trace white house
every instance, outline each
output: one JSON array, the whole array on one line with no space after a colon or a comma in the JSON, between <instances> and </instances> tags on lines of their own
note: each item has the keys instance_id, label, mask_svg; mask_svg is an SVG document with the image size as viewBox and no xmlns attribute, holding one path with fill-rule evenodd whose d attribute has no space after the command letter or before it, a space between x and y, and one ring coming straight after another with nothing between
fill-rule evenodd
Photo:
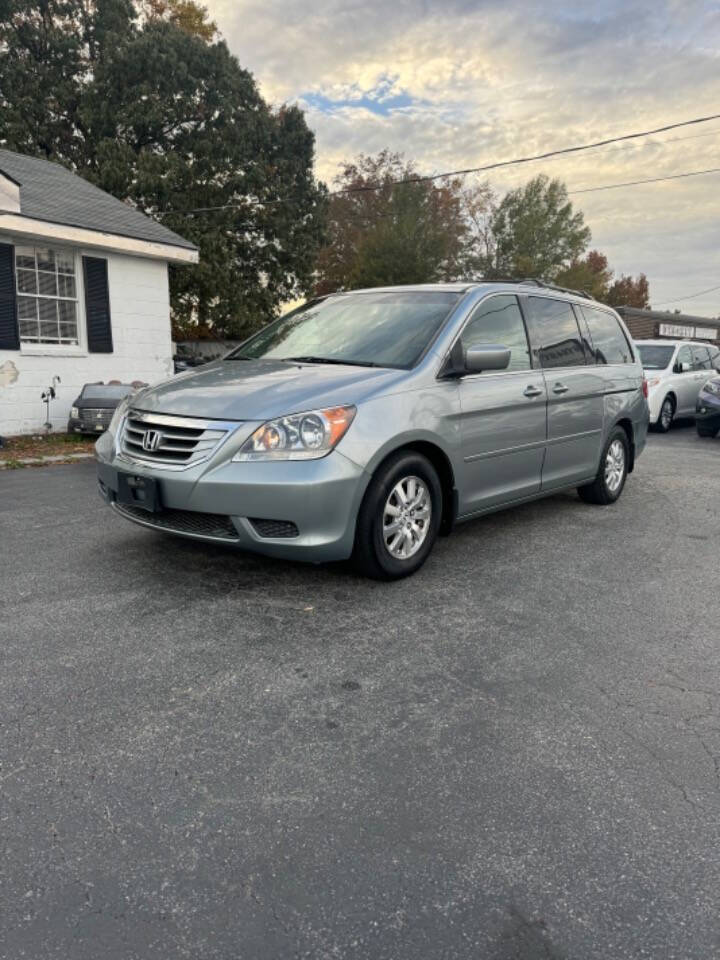
<instances>
[{"instance_id":1,"label":"white house","mask_svg":"<svg viewBox=\"0 0 720 960\"><path fill-rule=\"evenodd\" d=\"M156 381L173 373L169 309L168 264L197 263L198 249L183 238L62 167L51 162L0 150L0 436L39 430L46 419L41 394L57 375L60 379L50 411L53 428L64 429L71 405L84 383L96 381Z\"/></svg>"}]
</instances>

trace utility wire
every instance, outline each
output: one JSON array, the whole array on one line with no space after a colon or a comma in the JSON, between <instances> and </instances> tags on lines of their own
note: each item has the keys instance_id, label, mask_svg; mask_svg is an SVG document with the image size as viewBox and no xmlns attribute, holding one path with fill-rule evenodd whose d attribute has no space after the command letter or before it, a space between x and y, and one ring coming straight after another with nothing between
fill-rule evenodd
<instances>
[{"instance_id":1,"label":"utility wire","mask_svg":"<svg viewBox=\"0 0 720 960\"><path fill-rule=\"evenodd\" d=\"M378 184L371 184L355 187L349 187L329 192L330 196L344 195L367 192L376 192L386 188L405 184L429 182L450 177L463 176L472 173L480 173L505 167L598 148L611 144L649 136L679 128L708 122L720 119L720 113L665 125L654 129L619 136L581 145L572 146L534 155L526 156L479 166L454 170L436 174L410 177ZM196 208L182 213L185 214L204 213L217 210L232 209L247 206L247 203L233 203L209 207ZM254 206L266 206L272 204L292 202L292 198L287 197L255 202ZM176 211L164 211L154 215L160 217L172 214Z\"/></svg>"},{"instance_id":2,"label":"utility wire","mask_svg":"<svg viewBox=\"0 0 720 960\"><path fill-rule=\"evenodd\" d=\"M568 191L568 195L574 195L602 191L624 187L661 182L709 174L720 172L720 167L703 170L687 172L674 175L665 176L598 186Z\"/></svg>"},{"instance_id":3,"label":"utility wire","mask_svg":"<svg viewBox=\"0 0 720 960\"><path fill-rule=\"evenodd\" d=\"M437 174L405 178L398 181L392 181L391 185L426 182L449 177L484 172L512 165L521 164L596 148L615 143L657 134L681 127L708 122L720 118L720 114L717 114L667 125L647 131L623 135L587 144L569 147L534 155L507 160L481 166L461 169ZM350 188L333 192L337 194L381 190L386 184Z\"/></svg>"},{"instance_id":4,"label":"utility wire","mask_svg":"<svg viewBox=\"0 0 720 960\"><path fill-rule=\"evenodd\" d=\"M632 186L656 183L705 175L716 173L720 173L720 167L696 171L690 171L677 174L602 185L594 187L582 188L568 191L568 195L575 195L610 190ZM174 215L179 216L187 216L229 209L241 209L235 205L225 205L218 207L197 208L189 211L168 211L164 214L157 214L156 216ZM392 214L377 213L366 217L366 221L373 221L378 218L388 217ZM234 225L238 227L259 227L256 222L247 221ZM362 219L357 219L357 222L362 222Z\"/></svg>"},{"instance_id":5,"label":"utility wire","mask_svg":"<svg viewBox=\"0 0 720 960\"><path fill-rule=\"evenodd\" d=\"M695 298L720 290L720 285L718 285L695 293L665 301L661 301L657 306L663 306Z\"/></svg>"}]
</instances>

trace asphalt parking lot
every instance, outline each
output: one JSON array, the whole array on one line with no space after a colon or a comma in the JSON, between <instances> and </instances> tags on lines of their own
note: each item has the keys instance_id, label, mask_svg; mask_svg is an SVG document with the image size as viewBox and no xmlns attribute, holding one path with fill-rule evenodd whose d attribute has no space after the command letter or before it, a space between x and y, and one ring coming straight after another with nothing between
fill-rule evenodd
<instances>
[{"instance_id":1,"label":"asphalt parking lot","mask_svg":"<svg viewBox=\"0 0 720 960\"><path fill-rule=\"evenodd\" d=\"M720 955L720 441L698 440L692 427L678 426L667 437L652 437L617 506L595 509L566 494L466 525L441 543L418 576L392 585L363 581L342 565L318 568L280 563L153 534L112 515L97 497L92 463L0 473L0 761L0 957L15 960L330 958L541 960L706 959Z\"/></svg>"}]
</instances>

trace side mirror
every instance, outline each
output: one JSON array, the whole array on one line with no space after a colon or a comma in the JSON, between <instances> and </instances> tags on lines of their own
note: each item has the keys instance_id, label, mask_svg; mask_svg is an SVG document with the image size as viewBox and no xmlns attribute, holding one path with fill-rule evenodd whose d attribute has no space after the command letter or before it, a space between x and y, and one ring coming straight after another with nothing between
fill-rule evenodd
<instances>
[{"instance_id":1,"label":"side mirror","mask_svg":"<svg viewBox=\"0 0 720 960\"><path fill-rule=\"evenodd\" d=\"M690 372L692 368L692 364L687 362L679 362L676 366L676 372L681 373Z\"/></svg>"},{"instance_id":2,"label":"side mirror","mask_svg":"<svg viewBox=\"0 0 720 960\"><path fill-rule=\"evenodd\" d=\"M464 363L465 372L472 373L495 370L503 370L508 368L511 356L511 350L503 345L493 344L477 344L467 348L465 352Z\"/></svg>"}]
</instances>

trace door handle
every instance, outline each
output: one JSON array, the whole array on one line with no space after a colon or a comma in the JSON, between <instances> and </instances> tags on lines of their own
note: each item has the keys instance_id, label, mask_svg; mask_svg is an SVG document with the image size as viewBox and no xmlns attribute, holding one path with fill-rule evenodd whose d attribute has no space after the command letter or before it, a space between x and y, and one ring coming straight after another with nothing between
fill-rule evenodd
<instances>
[{"instance_id":1,"label":"door handle","mask_svg":"<svg viewBox=\"0 0 720 960\"><path fill-rule=\"evenodd\" d=\"M553 392L557 394L562 394L568 392L570 388L559 382L553 386Z\"/></svg>"},{"instance_id":2,"label":"door handle","mask_svg":"<svg viewBox=\"0 0 720 960\"><path fill-rule=\"evenodd\" d=\"M530 398L539 397L543 391L533 385L528 385L523 392L523 396Z\"/></svg>"}]
</instances>

